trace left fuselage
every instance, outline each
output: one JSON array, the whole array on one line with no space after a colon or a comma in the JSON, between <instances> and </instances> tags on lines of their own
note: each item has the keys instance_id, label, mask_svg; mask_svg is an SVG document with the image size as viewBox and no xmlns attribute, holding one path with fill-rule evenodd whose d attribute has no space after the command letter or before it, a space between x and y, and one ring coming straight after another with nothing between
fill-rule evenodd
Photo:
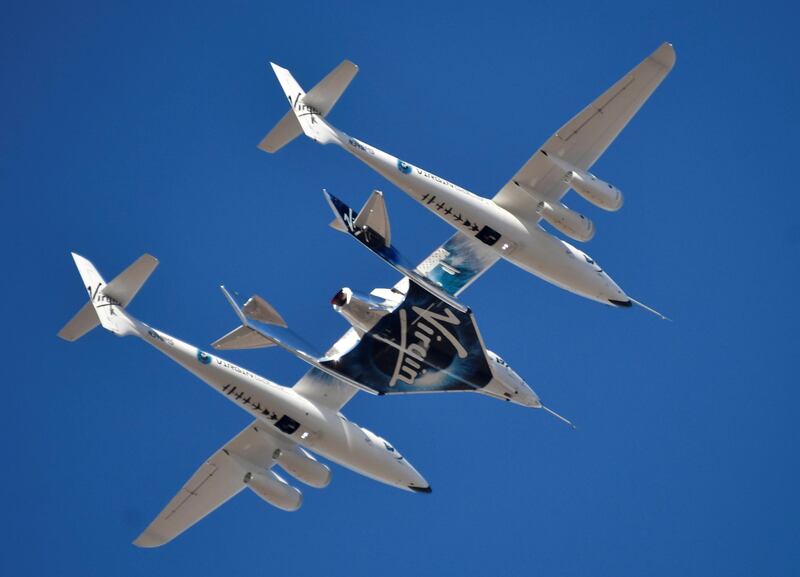
<instances>
[{"instance_id":1,"label":"left fuselage","mask_svg":"<svg viewBox=\"0 0 800 577\"><path fill-rule=\"evenodd\" d=\"M314 403L291 388L281 386L258 375L155 329L131 317L120 310L132 323L138 336L156 348L268 426L272 432L369 478L407 490L425 490L429 485L407 460L385 440L349 421L339 412Z\"/></svg>"},{"instance_id":2,"label":"left fuselage","mask_svg":"<svg viewBox=\"0 0 800 577\"><path fill-rule=\"evenodd\" d=\"M630 306L630 300L616 283L584 252L546 232L537 222L524 222L489 199L481 197L424 169L414 166L346 134L325 123L336 136L331 140L366 164L457 230L496 251L501 257L555 285L590 299L609 305Z\"/></svg>"}]
</instances>

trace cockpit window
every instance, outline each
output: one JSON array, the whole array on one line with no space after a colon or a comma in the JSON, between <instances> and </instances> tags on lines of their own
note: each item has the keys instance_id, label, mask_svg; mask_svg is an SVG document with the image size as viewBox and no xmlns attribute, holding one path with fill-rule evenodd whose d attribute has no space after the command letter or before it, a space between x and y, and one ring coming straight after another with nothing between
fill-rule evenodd
<instances>
[{"instance_id":1,"label":"cockpit window","mask_svg":"<svg viewBox=\"0 0 800 577\"><path fill-rule=\"evenodd\" d=\"M495 361L502 366L509 368L509 366L502 358L495 354Z\"/></svg>"},{"instance_id":2,"label":"cockpit window","mask_svg":"<svg viewBox=\"0 0 800 577\"><path fill-rule=\"evenodd\" d=\"M587 255L583 254L585 260L588 264L592 265L595 271L599 273L603 271L602 270L596 262Z\"/></svg>"},{"instance_id":3,"label":"cockpit window","mask_svg":"<svg viewBox=\"0 0 800 577\"><path fill-rule=\"evenodd\" d=\"M393 454L393 455L398 461L402 461L404 458L390 443L385 440L382 439L384 445L387 451L388 451Z\"/></svg>"}]
</instances>

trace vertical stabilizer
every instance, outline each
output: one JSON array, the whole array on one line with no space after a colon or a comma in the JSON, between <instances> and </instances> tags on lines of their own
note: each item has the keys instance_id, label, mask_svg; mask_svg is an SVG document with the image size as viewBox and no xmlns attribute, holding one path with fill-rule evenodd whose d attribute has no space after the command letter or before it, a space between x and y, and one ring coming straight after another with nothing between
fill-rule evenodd
<instances>
[{"instance_id":1,"label":"vertical stabilizer","mask_svg":"<svg viewBox=\"0 0 800 577\"><path fill-rule=\"evenodd\" d=\"M142 256L108 284L90 261L75 253L71 253L90 299L76 315L59 331L58 336L69 341L74 341L81 337L99 324L108 330L122 336L136 333L135 325L124 311L125 306L133 299L158 264L157 259L147 254Z\"/></svg>"},{"instance_id":2,"label":"vertical stabilizer","mask_svg":"<svg viewBox=\"0 0 800 577\"><path fill-rule=\"evenodd\" d=\"M259 148L267 152L274 153L303 133L314 140L326 144L337 140L336 132L323 120L332 109L357 73L358 67L350 61L346 60L341 63L307 93L303 89L288 70L272 63L271 66L289 102L291 109L260 143Z\"/></svg>"}]
</instances>

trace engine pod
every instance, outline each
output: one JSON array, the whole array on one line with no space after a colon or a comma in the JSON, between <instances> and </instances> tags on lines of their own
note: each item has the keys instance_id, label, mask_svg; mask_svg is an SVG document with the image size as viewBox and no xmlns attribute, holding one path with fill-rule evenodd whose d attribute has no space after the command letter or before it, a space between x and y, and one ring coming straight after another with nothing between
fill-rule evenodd
<instances>
[{"instance_id":1,"label":"engine pod","mask_svg":"<svg viewBox=\"0 0 800 577\"><path fill-rule=\"evenodd\" d=\"M623 206L623 196L620 190L608 183L599 179L592 174L576 169L572 169L565 176L565 181L578 193L588 201L602 209L609 211L617 211Z\"/></svg>"},{"instance_id":2,"label":"engine pod","mask_svg":"<svg viewBox=\"0 0 800 577\"><path fill-rule=\"evenodd\" d=\"M283 479L272 471L258 471L254 473L252 471L245 474L243 481L251 490L268 503L276 507L289 512L298 510L302 504L302 494L300 490L290 485Z\"/></svg>"},{"instance_id":3,"label":"engine pod","mask_svg":"<svg viewBox=\"0 0 800 577\"><path fill-rule=\"evenodd\" d=\"M595 227L592 221L583 215L574 211L560 203L551 204L547 202L543 201L538 204L537 210L540 216L555 228L576 241L585 242L591 240L595 233Z\"/></svg>"}]
</instances>

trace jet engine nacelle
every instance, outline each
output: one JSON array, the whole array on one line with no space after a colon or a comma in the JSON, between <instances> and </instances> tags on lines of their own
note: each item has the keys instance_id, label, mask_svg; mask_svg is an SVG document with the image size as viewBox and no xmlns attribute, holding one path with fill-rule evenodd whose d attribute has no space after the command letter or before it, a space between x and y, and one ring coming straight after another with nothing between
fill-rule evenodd
<instances>
[{"instance_id":1,"label":"jet engine nacelle","mask_svg":"<svg viewBox=\"0 0 800 577\"><path fill-rule=\"evenodd\" d=\"M314 457L300 447L297 447L292 450L276 450L274 457L279 465L288 473L305 484L317 488L324 488L331 482L331 470L325 465L316 460Z\"/></svg>"},{"instance_id":2,"label":"jet engine nacelle","mask_svg":"<svg viewBox=\"0 0 800 577\"><path fill-rule=\"evenodd\" d=\"M387 296L392 292L388 289L374 289L370 295L360 294L346 287L338 291L331 300L334 310L346 318L354 328L363 332L369 332L381 318L393 310L397 302L402 299L402 295L398 295L395 303Z\"/></svg>"},{"instance_id":3,"label":"jet engine nacelle","mask_svg":"<svg viewBox=\"0 0 800 577\"><path fill-rule=\"evenodd\" d=\"M573 168L566 174L565 179L573 189L589 202L607 211L615 211L622 207L623 201L623 196L620 190L610 184L599 179L592 174L578 169Z\"/></svg>"},{"instance_id":4,"label":"jet engine nacelle","mask_svg":"<svg viewBox=\"0 0 800 577\"><path fill-rule=\"evenodd\" d=\"M276 507L286 511L295 511L300 508L302 501L302 492L289 484L276 474L271 471L259 471L255 473L249 472L244 476L244 482L251 490L268 503Z\"/></svg>"},{"instance_id":5,"label":"jet engine nacelle","mask_svg":"<svg viewBox=\"0 0 800 577\"><path fill-rule=\"evenodd\" d=\"M539 204L537 209L541 217L555 228L571 238L578 241L585 242L591 240L595 233L595 227L592 221L581 214L574 211L560 203L552 204L542 200Z\"/></svg>"}]
</instances>

